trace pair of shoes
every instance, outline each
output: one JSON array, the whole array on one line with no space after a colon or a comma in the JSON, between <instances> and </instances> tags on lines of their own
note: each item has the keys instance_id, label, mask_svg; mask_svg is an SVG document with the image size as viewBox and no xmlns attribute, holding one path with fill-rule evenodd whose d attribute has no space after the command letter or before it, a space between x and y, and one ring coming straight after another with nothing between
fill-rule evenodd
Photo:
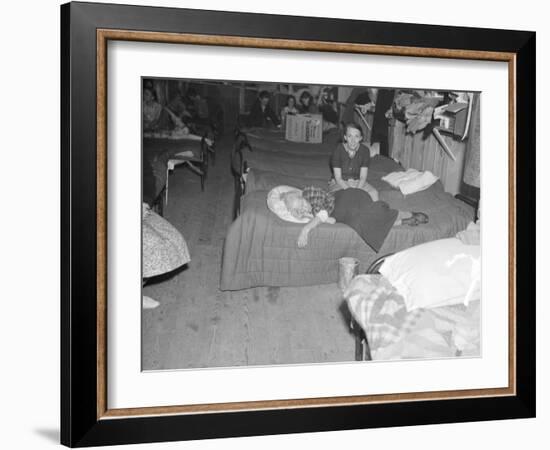
<instances>
[{"instance_id":1,"label":"pair of shoes","mask_svg":"<svg viewBox=\"0 0 550 450\"><path fill-rule=\"evenodd\" d=\"M401 223L405 225L414 226L416 226L420 224L425 224L429 222L429 218L428 217L425 213L419 212L412 212L412 216L409 218L402 219Z\"/></svg>"},{"instance_id":2,"label":"pair of shoes","mask_svg":"<svg viewBox=\"0 0 550 450\"><path fill-rule=\"evenodd\" d=\"M160 304L159 302L147 296L142 296L142 308L145 309L153 309L159 306Z\"/></svg>"}]
</instances>

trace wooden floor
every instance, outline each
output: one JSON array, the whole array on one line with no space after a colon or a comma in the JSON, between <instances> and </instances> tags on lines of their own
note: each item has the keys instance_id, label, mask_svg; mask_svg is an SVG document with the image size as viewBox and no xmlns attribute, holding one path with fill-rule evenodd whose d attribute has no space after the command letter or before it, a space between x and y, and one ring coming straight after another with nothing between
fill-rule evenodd
<instances>
[{"instance_id":1,"label":"wooden floor","mask_svg":"<svg viewBox=\"0 0 550 450\"><path fill-rule=\"evenodd\" d=\"M233 191L233 183L229 168L230 140L224 138L218 147L216 166L211 166L205 190L201 193L199 177L185 167L177 167L170 177L169 203L165 208L165 216L186 238L191 255L191 262L182 269L144 287L144 293L159 301L160 306L152 310L142 310L142 369L149 370L306 363L342 362L354 360L354 340L349 331L349 315L335 284L298 288L256 288L238 291L219 291L219 284L222 249L226 231L231 222Z\"/></svg>"}]
</instances>

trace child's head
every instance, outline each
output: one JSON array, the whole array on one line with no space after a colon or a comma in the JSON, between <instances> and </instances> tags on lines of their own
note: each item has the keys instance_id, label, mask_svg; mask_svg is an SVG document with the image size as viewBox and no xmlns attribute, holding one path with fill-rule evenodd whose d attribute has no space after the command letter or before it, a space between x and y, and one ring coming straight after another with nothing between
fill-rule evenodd
<instances>
[{"instance_id":1,"label":"child's head","mask_svg":"<svg viewBox=\"0 0 550 450\"><path fill-rule=\"evenodd\" d=\"M344 132L344 140L350 148L355 149L357 148L362 140L363 136L362 129L356 122L351 122L346 124Z\"/></svg>"},{"instance_id":2,"label":"child's head","mask_svg":"<svg viewBox=\"0 0 550 450\"><path fill-rule=\"evenodd\" d=\"M300 103L307 106L309 105L312 99L312 95L307 91L303 91L299 99Z\"/></svg>"},{"instance_id":3,"label":"child's head","mask_svg":"<svg viewBox=\"0 0 550 450\"><path fill-rule=\"evenodd\" d=\"M270 95L268 91L266 90L264 90L259 93L259 98L260 102L262 105L266 105L269 103Z\"/></svg>"},{"instance_id":4,"label":"child's head","mask_svg":"<svg viewBox=\"0 0 550 450\"><path fill-rule=\"evenodd\" d=\"M200 96L198 92L195 88L192 87L187 90L187 97L193 100L198 99L200 99Z\"/></svg>"},{"instance_id":5,"label":"child's head","mask_svg":"<svg viewBox=\"0 0 550 450\"><path fill-rule=\"evenodd\" d=\"M295 97L292 95L288 95L286 103L286 107L287 106L291 108L295 107L296 101Z\"/></svg>"},{"instance_id":6,"label":"child's head","mask_svg":"<svg viewBox=\"0 0 550 450\"><path fill-rule=\"evenodd\" d=\"M281 198L284 202L287 209L291 215L298 219L302 219L311 215L311 205L303 196L301 191L289 191L289 192L282 194Z\"/></svg>"},{"instance_id":7,"label":"child's head","mask_svg":"<svg viewBox=\"0 0 550 450\"><path fill-rule=\"evenodd\" d=\"M327 87L322 90L322 92L321 97L323 101L328 102L334 101L333 100L333 92L332 88Z\"/></svg>"}]
</instances>

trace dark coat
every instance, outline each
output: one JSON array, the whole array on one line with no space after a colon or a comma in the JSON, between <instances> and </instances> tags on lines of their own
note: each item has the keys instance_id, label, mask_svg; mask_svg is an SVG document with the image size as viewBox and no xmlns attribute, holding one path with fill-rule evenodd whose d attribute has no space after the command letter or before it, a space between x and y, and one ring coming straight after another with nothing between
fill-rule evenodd
<instances>
[{"instance_id":1,"label":"dark coat","mask_svg":"<svg viewBox=\"0 0 550 450\"><path fill-rule=\"evenodd\" d=\"M269 104L262 110L260 101L261 100L257 99L252 106L247 121L247 125L250 127L264 127L269 126L270 123L276 126L280 123L279 119Z\"/></svg>"}]
</instances>

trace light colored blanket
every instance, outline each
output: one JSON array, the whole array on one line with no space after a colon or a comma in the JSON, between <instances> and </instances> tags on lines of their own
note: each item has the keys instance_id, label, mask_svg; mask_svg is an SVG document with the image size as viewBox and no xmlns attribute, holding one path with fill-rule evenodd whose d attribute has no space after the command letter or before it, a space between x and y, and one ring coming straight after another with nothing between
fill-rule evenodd
<instances>
[{"instance_id":1,"label":"light colored blanket","mask_svg":"<svg viewBox=\"0 0 550 450\"><path fill-rule=\"evenodd\" d=\"M382 275L360 275L353 279L344 295L352 316L365 332L372 359L379 360L437 358L473 356L480 356L480 300L473 301L467 306L462 304L428 309L418 309L408 312L403 299Z\"/></svg>"}]
</instances>

